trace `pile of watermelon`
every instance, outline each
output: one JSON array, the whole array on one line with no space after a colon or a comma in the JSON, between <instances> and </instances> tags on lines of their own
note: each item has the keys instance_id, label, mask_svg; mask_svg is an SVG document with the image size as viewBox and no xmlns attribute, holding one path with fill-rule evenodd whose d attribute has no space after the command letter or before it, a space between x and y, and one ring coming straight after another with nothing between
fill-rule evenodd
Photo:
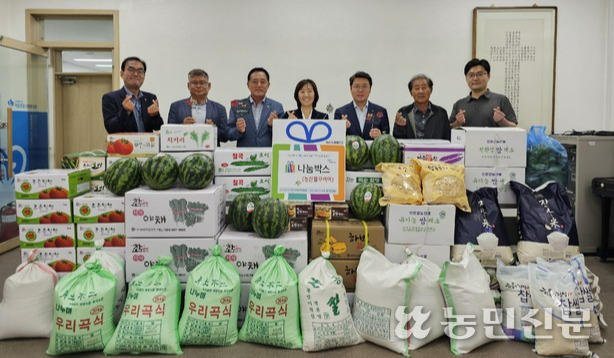
<instances>
[{"instance_id":1,"label":"pile of watermelon","mask_svg":"<svg viewBox=\"0 0 614 358\"><path fill-rule=\"evenodd\" d=\"M287 205L282 200L270 198L262 199L256 194L244 193L236 197L231 204L229 210L229 215L234 228L240 231L255 231L260 237L267 238L276 238L280 236L287 230L289 221Z\"/></svg>"},{"instance_id":2,"label":"pile of watermelon","mask_svg":"<svg viewBox=\"0 0 614 358\"><path fill-rule=\"evenodd\" d=\"M396 138L389 134L384 134L374 140L370 148L364 140L359 136L351 135L346 137L346 169L354 171L362 170L369 159L374 166L380 163L394 163L402 161L402 148Z\"/></svg>"},{"instance_id":3,"label":"pile of watermelon","mask_svg":"<svg viewBox=\"0 0 614 358\"><path fill-rule=\"evenodd\" d=\"M213 160L207 155L196 153L188 156L178 165L174 157L166 153L159 153L158 155L150 157L141 165L136 158L125 157L116 161L107 169L104 179L105 187L115 195L122 196L128 191L139 186L142 178L147 186L155 190L162 190L170 188L179 179L183 186L189 189L202 189L206 187L212 182L214 174L214 167Z\"/></svg>"},{"instance_id":4,"label":"pile of watermelon","mask_svg":"<svg viewBox=\"0 0 614 358\"><path fill-rule=\"evenodd\" d=\"M382 212L382 208L379 203L379 199L383 196L382 188L374 183L361 183L352 190L350 198L350 207L353 213L357 218L368 221L368 220L378 219Z\"/></svg>"}]
</instances>

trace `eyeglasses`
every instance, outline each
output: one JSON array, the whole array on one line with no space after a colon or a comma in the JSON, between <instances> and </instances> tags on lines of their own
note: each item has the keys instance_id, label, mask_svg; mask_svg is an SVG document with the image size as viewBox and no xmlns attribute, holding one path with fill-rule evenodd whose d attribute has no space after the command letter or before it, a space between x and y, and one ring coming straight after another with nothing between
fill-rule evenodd
<instances>
[{"instance_id":1,"label":"eyeglasses","mask_svg":"<svg viewBox=\"0 0 614 358\"><path fill-rule=\"evenodd\" d=\"M206 81L195 81L194 82L190 82L189 81L190 85L197 87L195 86L205 86L209 83Z\"/></svg>"},{"instance_id":2,"label":"eyeglasses","mask_svg":"<svg viewBox=\"0 0 614 358\"><path fill-rule=\"evenodd\" d=\"M366 90L370 88L370 86L365 84L366 85L352 85L352 89L357 90Z\"/></svg>"},{"instance_id":3,"label":"eyeglasses","mask_svg":"<svg viewBox=\"0 0 614 358\"><path fill-rule=\"evenodd\" d=\"M145 70L143 69L138 69L131 67L127 67L126 71L132 74L137 74L139 76L143 76L145 74Z\"/></svg>"},{"instance_id":4,"label":"eyeglasses","mask_svg":"<svg viewBox=\"0 0 614 358\"><path fill-rule=\"evenodd\" d=\"M482 77L488 74L486 73L488 72L480 71L482 72L472 73L467 73L466 77L470 79L477 77Z\"/></svg>"}]
</instances>

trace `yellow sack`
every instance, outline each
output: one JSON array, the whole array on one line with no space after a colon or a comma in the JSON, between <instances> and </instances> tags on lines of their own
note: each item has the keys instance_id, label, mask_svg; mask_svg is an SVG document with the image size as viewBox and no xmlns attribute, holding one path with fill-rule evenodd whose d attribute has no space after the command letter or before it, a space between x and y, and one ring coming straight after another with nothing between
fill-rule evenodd
<instances>
[{"instance_id":1,"label":"yellow sack","mask_svg":"<svg viewBox=\"0 0 614 358\"><path fill-rule=\"evenodd\" d=\"M420 168L420 174L422 182L422 195L424 204L453 204L461 210L465 212L472 212L468 202L464 180L464 166L459 164L451 164L434 161L426 161L412 158L412 162L417 164Z\"/></svg>"},{"instance_id":2,"label":"yellow sack","mask_svg":"<svg viewBox=\"0 0 614 358\"><path fill-rule=\"evenodd\" d=\"M418 205L422 204L422 194L421 190L419 168L416 164L390 163L381 163L376 166L376 171L383 173L382 180L383 197L378 201L382 207L389 204L403 204Z\"/></svg>"}]
</instances>

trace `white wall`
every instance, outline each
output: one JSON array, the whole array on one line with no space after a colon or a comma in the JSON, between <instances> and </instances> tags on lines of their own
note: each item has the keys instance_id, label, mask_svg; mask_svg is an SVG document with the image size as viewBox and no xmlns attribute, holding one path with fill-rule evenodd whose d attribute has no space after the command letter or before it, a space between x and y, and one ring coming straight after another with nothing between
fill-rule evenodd
<instances>
[{"instance_id":1,"label":"white wall","mask_svg":"<svg viewBox=\"0 0 614 358\"><path fill-rule=\"evenodd\" d=\"M160 99L164 118L171 102L187 96L186 75L191 68L200 67L209 72L213 86L210 98L228 106L231 99L247 97L246 74L253 66L265 66L271 74L270 97L279 100L289 109L295 106L292 96L295 84L302 78L314 78L320 90L319 110L323 110L328 103L338 107L350 101L348 78L356 70L365 70L372 75L374 82L371 100L387 108L391 116L401 106L411 102L406 85L411 75L422 72L432 77L435 83L432 101L450 111L454 101L468 93L463 74L463 65L471 58L472 10L478 6L510 6L509 0L476 1L437 0L426 2L399 0L376 1L370 0L313 0L309 1L279 0L244 1L240 0L183 0L177 1L147 0L101 0L95 1L55 0L52 8L103 9L120 9L120 58L136 54L147 61L148 69L144 90L156 93ZM611 0L562 0L538 5L558 7L558 37L555 103L555 131L598 129L613 129L608 102L611 98L611 76L605 76L612 60L608 45L612 33L607 25L612 16ZM0 20L11 19L8 36L25 40L25 8L50 8L49 2L42 0L9 0L9 10ZM532 6L534 1L514 1L513 6Z\"/></svg>"}]
</instances>

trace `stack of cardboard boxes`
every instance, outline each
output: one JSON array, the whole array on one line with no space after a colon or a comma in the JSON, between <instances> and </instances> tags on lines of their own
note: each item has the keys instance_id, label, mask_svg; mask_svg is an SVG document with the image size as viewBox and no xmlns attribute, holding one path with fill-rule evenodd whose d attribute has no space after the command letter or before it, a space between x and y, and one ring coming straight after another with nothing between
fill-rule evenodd
<instances>
[{"instance_id":1,"label":"stack of cardboard boxes","mask_svg":"<svg viewBox=\"0 0 614 358\"><path fill-rule=\"evenodd\" d=\"M272 157L271 148L240 148L226 149L220 148L215 151L214 165L215 163L215 183L225 186L226 199L229 203L241 193L251 193L259 195L261 199L270 197L271 187L271 177Z\"/></svg>"}]
</instances>

